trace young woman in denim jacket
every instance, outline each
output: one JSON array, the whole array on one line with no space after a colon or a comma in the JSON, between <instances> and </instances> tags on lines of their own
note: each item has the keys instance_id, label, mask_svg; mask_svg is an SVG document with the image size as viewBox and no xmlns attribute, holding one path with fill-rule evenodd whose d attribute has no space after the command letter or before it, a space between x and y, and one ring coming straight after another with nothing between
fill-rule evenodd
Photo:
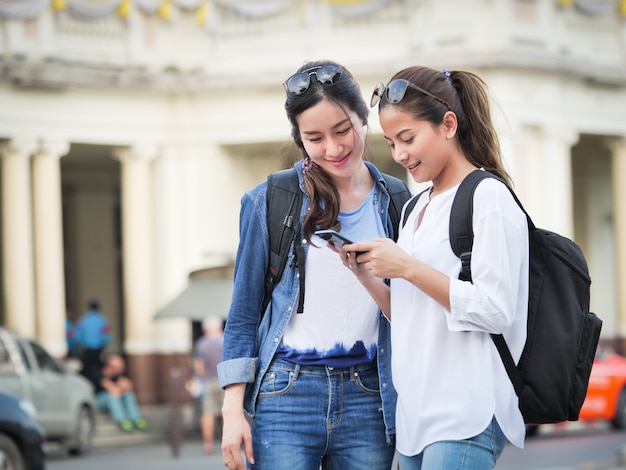
<instances>
[{"instance_id":1,"label":"young woman in denim jacket","mask_svg":"<svg viewBox=\"0 0 626 470\"><path fill-rule=\"evenodd\" d=\"M300 215L301 241L306 257L304 313L295 313L300 287L297 267L288 261L281 281L275 288L267 311L261 312L268 257L266 181L247 192L241 200L240 239L235 268L233 297L225 330L223 360L218 367L219 382L225 389L222 447L224 463L230 469L245 469L242 451L252 468L272 470L317 470L321 467L330 470L389 470L394 456L395 410L396 394L391 381L389 324L371 297L321 238L313 234L317 229L336 229L352 240L370 240L375 237L393 236L394 229L388 211L390 198L382 175L373 164L363 161L368 110L358 85L348 70L336 63L324 61L306 64L285 82L287 115L292 125L292 135L304 158L295 164L303 199Z\"/></svg>"}]
</instances>

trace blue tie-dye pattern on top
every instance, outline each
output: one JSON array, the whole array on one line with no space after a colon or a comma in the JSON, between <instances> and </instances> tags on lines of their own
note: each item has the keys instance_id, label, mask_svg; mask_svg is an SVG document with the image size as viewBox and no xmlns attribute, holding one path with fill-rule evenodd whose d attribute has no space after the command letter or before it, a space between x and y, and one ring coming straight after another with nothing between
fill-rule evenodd
<instances>
[{"instance_id":1,"label":"blue tie-dye pattern on top","mask_svg":"<svg viewBox=\"0 0 626 470\"><path fill-rule=\"evenodd\" d=\"M371 362L375 359L377 351L378 325L378 307L364 288L356 278L341 262L340 257L326 246L326 242L318 237L313 237L306 263L306 274L305 305L303 314L293 314L277 351L277 355L288 361L305 365L326 365L336 367L342 367ZM353 241L362 241L386 236L378 212L378 193L373 189L361 206L353 212L340 212L339 219L342 227L340 233Z\"/></svg>"}]
</instances>

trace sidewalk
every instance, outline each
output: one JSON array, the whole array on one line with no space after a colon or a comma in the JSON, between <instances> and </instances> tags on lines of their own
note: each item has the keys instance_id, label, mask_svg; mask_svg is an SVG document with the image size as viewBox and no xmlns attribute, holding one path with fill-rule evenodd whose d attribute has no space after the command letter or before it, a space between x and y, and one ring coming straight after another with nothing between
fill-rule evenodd
<instances>
[{"instance_id":1,"label":"sidewalk","mask_svg":"<svg viewBox=\"0 0 626 470\"><path fill-rule=\"evenodd\" d=\"M94 449L117 448L144 444L167 443L174 445L182 440L195 439L201 439L200 427L195 414L195 410L192 404L181 405L177 413L171 409L168 404L161 405L141 406L141 412L148 425L148 429L144 431L136 431L129 433L123 432L117 427L108 414L98 413L96 417L96 426L93 444Z\"/></svg>"}]
</instances>

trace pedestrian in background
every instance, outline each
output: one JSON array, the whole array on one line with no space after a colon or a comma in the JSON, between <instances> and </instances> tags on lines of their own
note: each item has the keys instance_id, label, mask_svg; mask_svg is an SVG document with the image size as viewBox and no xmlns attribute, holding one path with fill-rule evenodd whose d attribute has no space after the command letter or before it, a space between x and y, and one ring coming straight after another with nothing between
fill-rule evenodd
<instances>
[{"instance_id":1,"label":"pedestrian in background","mask_svg":"<svg viewBox=\"0 0 626 470\"><path fill-rule=\"evenodd\" d=\"M393 381L398 393L397 417L397 447L401 470L486 470L494 468L507 440L519 448L524 446L525 428L516 393L491 336L502 333L514 359L518 361L526 340L529 270L528 220L505 185L512 183L502 161L497 135L492 122L487 86L477 75L464 71L442 71L416 66L399 71L386 85L381 84L373 91L372 107L380 100L379 119L393 159L404 167L418 183L432 182L431 190L421 193L396 242L383 238L347 245L341 253L343 259L391 317ZM489 178L478 184L473 197L473 247L471 255L471 281L459 279L461 261L452 250L450 242L450 216L452 204L460 184L469 173L486 169L501 178L505 183ZM391 279L389 288L381 279Z\"/></svg>"},{"instance_id":2,"label":"pedestrian in background","mask_svg":"<svg viewBox=\"0 0 626 470\"><path fill-rule=\"evenodd\" d=\"M202 323L203 335L196 342L194 346L194 372L202 383L202 408L201 427L205 453L212 453L214 449L214 441L216 418L221 415L221 409L223 402L224 392L219 383L217 375L217 364L221 361L224 336L223 335L223 321L219 316L213 315L207 317Z\"/></svg>"},{"instance_id":3,"label":"pedestrian in background","mask_svg":"<svg viewBox=\"0 0 626 470\"><path fill-rule=\"evenodd\" d=\"M125 362L121 355L115 354L111 354L108 358L99 375L96 390L96 401L100 410L109 413L120 429L125 432L130 432L134 429L145 431L147 428L147 424L141 413L137 403L132 381L125 374Z\"/></svg>"},{"instance_id":4,"label":"pedestrian in background","mask_svg":"<svg viewBox=\"0 0 626 470\"><path fill-rule=\"evenodd\" d=\"M74 339L79 350L80 358L82 363L81 374L85 376L96 388L99 384L98 378L104 364L103 357L103 353L106 347L110 344L112 337L109 320L100 312L100 305L98 301L93 300L88 303L88 311L79 319L74 330Z\"/></svg>"}]
</instances>

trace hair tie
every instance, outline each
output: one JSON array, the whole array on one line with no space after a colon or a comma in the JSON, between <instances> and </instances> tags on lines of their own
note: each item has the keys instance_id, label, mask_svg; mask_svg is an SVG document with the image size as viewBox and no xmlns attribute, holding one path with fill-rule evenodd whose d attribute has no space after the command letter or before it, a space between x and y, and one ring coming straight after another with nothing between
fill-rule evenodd
<instances>
[{"instance_id":1,"label":"hair tie","mask_svg":"<svg viewBox=\"0 0 626 470\"><path fill-rule=\"evenodd\" d=\"M315 164L310 157L311 156L306 155L303 159L302 167L303 171L303 175L305 175L312 169Z\"/></svg>"},{"instance_id":2,"label":"hair tie","mask_svg":"<svg viewBox=\"0 0 626 470\"><path fill-rule=\"evenodd\" d=\"M446 68L443 69L443 74L445 75L447 79L451 81L451 75L450 71Z\"/></svg>"}]
</instances>

